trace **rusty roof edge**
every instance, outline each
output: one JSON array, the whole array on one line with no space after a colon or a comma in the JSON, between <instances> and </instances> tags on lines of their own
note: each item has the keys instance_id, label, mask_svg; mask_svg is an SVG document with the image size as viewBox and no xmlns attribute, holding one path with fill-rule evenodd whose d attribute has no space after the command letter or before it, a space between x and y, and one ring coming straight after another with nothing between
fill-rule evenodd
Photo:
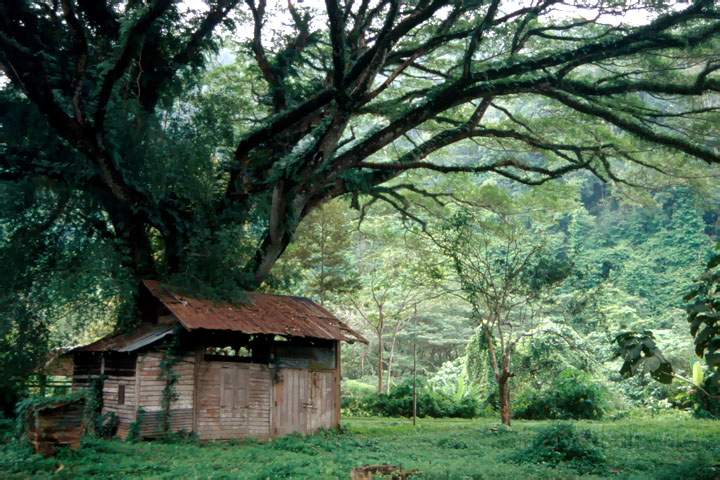
<instances>
[{"instance_id":1,"label":"rusty roof edge","mask_svg":"<svg viewBox=\"0 0 720 480\"><path fill-rule=\"evenodd\" d=\"M130 342L124 346L117 349L118 352L132 352L157 342L167 336L175 333L175 325L166 325L165 328L160 328L160 326L156 329Z\"/></svg>"},{"instance_id":2,"label":"rusty roof edge","mask_svg":"<svg viewBox=\"0 0 720 480\"><path fill-rule=\"evenodd\" d=\"M151 325L151 328L147 329L148 324L142 324L134 330L130 332L113 332L93 342L71 348L58 356L63 356L78 352L108 351L123 352L130 352L151 344L174 332L174 325ZM132 338L126 340L122 346L118 345L114 346L111 344L100 350L94 350L95 347L111 342L115 339L129 336ZM141 331L144 325L147 330L135 339L131 337Z\"/></svg>"},{"instance_id":3,"label":"rusty roof edge","mask_svg":"<svg viewBox=\"0 0 720 480\"><path fill-rule=\"evenodd\" d=\"M255 318L241 310L246 309L255 309L259 314L266 313L256 304L269 297L274 297L281 301L291 300L290 305L284 304L287 308L292 308L292 303L299 302L306 304L302 307L303 313L295 318L302 317L308 328L293 336L309 338L323 338L349 342L358 341L365 344L369 343L365 337L347 325L321 305L306 297L262 293L256 292L248 292L248 296L252 303L248 305L234 305L227 302L217 302L184 296L180 297L160 282L152 280L143 280L143 283L150 293L170 311L178 320L183 327L188 331L200 329L234 331L244 331L239 329L202 327L186 317L186 308L198 308L192 303L208 305L212 308L226 308L245 318L245 322L254 325L250 329L246 324L244 332L252 334L264 333L284 335L289 335L287 328L281 328L271 325L258 325ZM291 326L295 322L286 320L278 324L287 327ZM282 313L282 308L276 310ZM313 329L316 335L311 335ZM317 336L318 332L324 336Z\"/></svg>"}]
</instances>

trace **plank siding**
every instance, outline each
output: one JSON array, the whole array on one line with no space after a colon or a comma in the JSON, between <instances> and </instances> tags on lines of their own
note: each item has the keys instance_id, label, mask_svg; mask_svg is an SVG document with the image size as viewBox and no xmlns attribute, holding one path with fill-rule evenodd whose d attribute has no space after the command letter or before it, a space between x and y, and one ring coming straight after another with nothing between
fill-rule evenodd
<instances>
[{"instance_id":1,"label":"plank siding","mask_svg":"<svg viewBox=\"0 0 720 480\"><path fill-rule=\"evenodd\" d=\"M135 403L135 412L140 407L145 411L139 426L142 437L151 437L159 435L161 430L162 406L162 398L166 380L160 378L163 352L150 352L138 357L137 373L138 377L136 383L139 394ZM193 428L194 386L196 358L193 351L182 357L172 369L178 374L178 380L175 386L175 391L178 397L171 405L170 412L170 430L176 432L182 431L191 432Z\"/></svg>"},{"instance_id":2,"label":"plank siding","mask_svg":"<svg viewBox=\"0 0 720 480\"><path fill-rule=\"evenodd\" d=\"M135 378L126 376L108 376L103 383L103 407L102 411L104 414L112 412L116 414L118 418L118 435L123 438L127 436L130 424L135 420L136 410L135 405L136 399ZM118 404L118 393L120 384L125 386L124 404Z\"/></svg>"}]
</instances>

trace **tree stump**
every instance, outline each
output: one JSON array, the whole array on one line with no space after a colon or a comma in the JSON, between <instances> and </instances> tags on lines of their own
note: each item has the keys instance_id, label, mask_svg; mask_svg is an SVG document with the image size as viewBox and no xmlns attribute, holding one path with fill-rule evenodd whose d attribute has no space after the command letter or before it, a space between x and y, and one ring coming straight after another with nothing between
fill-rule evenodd
<instances>
[{"instance_id":1,"label":"tree stump","mask_svg":"<svg viewBox=\"0 0 720 480\"><path fill-rule=\"evenodd\" d=\"M351 480L370 480L384 478L388 478L392 480L405 480L410 478L413 474L417 473L417 470L405 470L400 466L385 464L379 465L366 465L353 468L351 475Z\"/></svg>"}]
</instances>

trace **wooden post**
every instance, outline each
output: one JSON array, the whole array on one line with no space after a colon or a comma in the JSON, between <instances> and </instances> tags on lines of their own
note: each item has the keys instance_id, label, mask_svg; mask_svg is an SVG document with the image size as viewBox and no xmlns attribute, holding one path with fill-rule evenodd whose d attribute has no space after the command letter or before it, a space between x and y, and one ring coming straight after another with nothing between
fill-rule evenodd
<instances>
[{"instance_id":1,"label":"wooden post","mask_svg":"<svg viewBox=\"0 0 720 480\"><path fill-rule=\"evenodd\" d=\"M416 358L417 336L417 307L415 304L414 309L414 324L413 347L413 426L417 425L416 424L417 410L417 401L416 378Z\"/></svg>"},{"instance_id":2,"label":"wooden post","mask_svg":"<svg viewBox=\"0 0 720 480\"><path fill-rule=\"evenodd\" d=\"M193 397L192 420L192 431L196 434L198 434L199 397L199 376L201 364L204 359L204 349L201 347L197 347L194 353L195 363L194 362L193 381Z\"/></svg>"},{"instance_id":3,"label":"wooden post","mask_svg":"<svg viewBox=\"0 0 720 480\"><path fill-rule=\"evenodd\" d=\"M336 356L335 383L335 423L337 428L341 427L340 426L341 418L341 382L342 378L341 365L341 341L337 340L335 344Z\"/></svg>"},{"instance_id":4,"label":"wooden post","mask_svg":"<svg viewBox=\"0 0 720 480\"><path fill-rule=\"evenodd\" d=\"M139 354L136 356L135 373L135 388L134 386L135 394L134 411L130 414L131 423L137 421L138 411L141 405L140 401L142 388L141 382L143 365L143 356ZM128 426L128 435L129 433L129 424Z\"/></svg>"}]
</instances>

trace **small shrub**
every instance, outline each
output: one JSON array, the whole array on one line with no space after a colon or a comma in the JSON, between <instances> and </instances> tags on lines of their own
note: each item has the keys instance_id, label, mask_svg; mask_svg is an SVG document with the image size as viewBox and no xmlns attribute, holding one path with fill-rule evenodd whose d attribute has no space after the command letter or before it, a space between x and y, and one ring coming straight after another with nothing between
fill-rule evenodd
<instances>
[{"instance_id":1,"label":"small shrub","mask_svg":"<svg viewBox=\"0 0 720 480\"><path fill-rule=\"evenodd\" d=\"M515 416L519 418L539 420L544 419L601 419L606 409L606 390L600 385L594 382L587 373L572 369L568 369L562 372L547 388L540 390L527 390L518 396L515 409Z\"/></svg>"},{"instance_id":2,"label":"small shrub","mask_svg":"<svg viewBox=\"0 0 720 480\"><path fill-rule=\"evenodd\" d=\"M185 430L180 430L178 431L171 431L164 434L161 438L162 443L167 444L196 444L198 441L197 433Z\"/></svg>"},{"instance_id":3,"label":"small shrub","mask_svg":"<svg viewBox=\"0 0 720 480\"><path fill-rule=\"evenodd\" d=\"M442 438L437 442L437 446L442 448L449 449L465 449L469 448L468 444L465 441L453 438Z\"/></svg>"},{"instance_id":4,"label":"small shrub","mask_svg":"<svg viewBox=\"0 0 720 480\"><path fill-rule=\"evenodd\" d=\"M142 423L144 419L145 411L142 407L138 407L136 414L136 419L130 424L126 440L130 442L136 442L141 440L141 431Z\"/></svg>"},{"instance_id":5,"label":"small shrub","mask_svg":"<svg viewBox=\"0 0 720 480\"><path fill-rule=\"evenodd\" d=\"M109 412L97 416L95 431L98 437L108 439L114 437L117 432L119 422L119 418L115 412Z\"/></svg>"},{"instance_id":6,"label":"small shrub","mask_svg":"<svg viewBox=\"0 0 720 480\"><path fill-rule=\"evenodd\" d=\"M565 423L557 423L539 431L528 448L513 456L513 460L523 463L544 463L553 465L568 464L577 470L587 472L596 470L605 463L605 458L602 445L598 438L589 430L577 430L573 424Z\"/></svg>"}]
</instances>

